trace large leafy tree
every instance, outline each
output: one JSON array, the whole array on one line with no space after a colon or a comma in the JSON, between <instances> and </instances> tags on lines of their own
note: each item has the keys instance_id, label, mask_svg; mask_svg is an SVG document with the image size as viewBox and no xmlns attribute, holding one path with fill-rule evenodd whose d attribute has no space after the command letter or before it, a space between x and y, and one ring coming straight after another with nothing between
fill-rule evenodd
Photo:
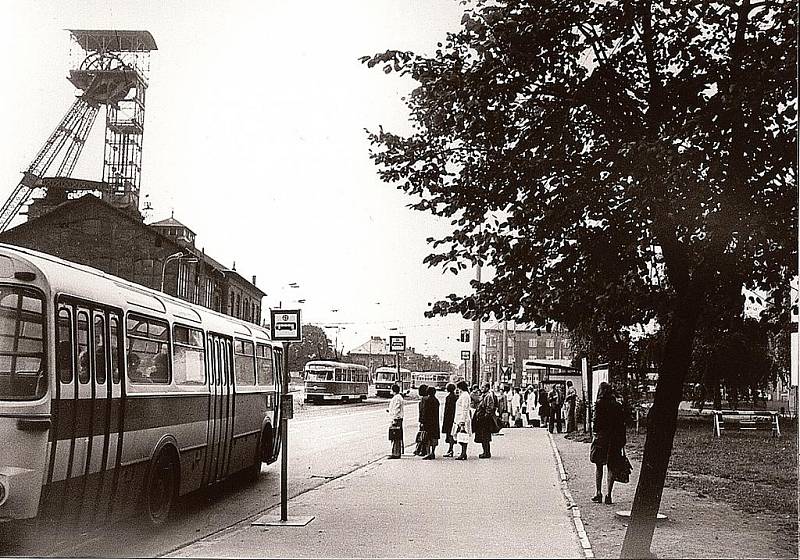
<instances>
[{"instance_id":1,"label":"large leafy tree","mask_svg":"<svg viewBox=\"0 0 800 560\"><path fill-rule=\"evenodd\" d=\"M326 359L333 356L332 343L322 328L315 325L307 324L302 326L302 342L290 345L289 353L289 371L302 371L307 362L313 360Z\"/></svg>"},{"instance_id":2,"label":"large leafy tree","mask_svg":"<svg viewBox=\"0 0 800 560\"><path fill-rule=\"evenodd\" d=\"M491 281L473 283L474 293L449 296L434 306L432 314L460 313L468 318L494 315L526 321L557 320L573 331L612 333L628 326L657 322L664 336L657 391L650 415L641 472L622 555L643 557L649 550L675 432L677 410L698 324L707 302L723 300L746 286L781 294L796 271L796 31L793 1L529 0L477 0L465 13L460 30L447 35L432 56L392 50L362 59L369 65L412 77L419 84L406 100L414 131L404 136L380 129L370 134L373 156L382 178L411 195L411 208L451 219L453 233L430 241L434 249L425 262L457 271L475 263L490 264L497 272Z\"/></svg>"}]
</instances>

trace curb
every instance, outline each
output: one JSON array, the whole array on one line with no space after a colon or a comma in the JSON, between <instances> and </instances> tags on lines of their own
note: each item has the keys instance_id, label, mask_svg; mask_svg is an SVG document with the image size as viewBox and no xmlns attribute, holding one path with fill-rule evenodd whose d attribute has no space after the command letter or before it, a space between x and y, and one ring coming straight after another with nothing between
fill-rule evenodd
<instances>
[{"instance_id":1,"label":"curb","mask_svg":"<svg viewBox=\"0 0 800 560\"><path fill-rule=\"evenodd\" d=\"M581 544L585 558L595 558L593 551L581 519L580 511L572 496L567 484L567 476L560 454L553 438L553 435L548 431L547 435L554 455L556 459L559 474L561 490L567 502L567 509L571 511L576 532Z\"/></svg>"}]
</instances>

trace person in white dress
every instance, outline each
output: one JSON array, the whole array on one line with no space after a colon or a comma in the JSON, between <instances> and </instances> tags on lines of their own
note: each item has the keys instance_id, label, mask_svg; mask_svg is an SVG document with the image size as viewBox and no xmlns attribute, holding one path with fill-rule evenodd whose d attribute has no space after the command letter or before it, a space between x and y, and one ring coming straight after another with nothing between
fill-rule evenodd
<instances>
[{"instance_id":1,"label":"person in white dress","mask_svg":"<svg viewBox=\"0 0 800 560\"><path fill-rule=\"evenodd\" d=\"M527 415L528 427L533 427L532 419L537 419L538 421L536 408L537 402L537 391L534 390L532 386L527 387L529 390L526 403Z\"/></svg>"},{"instance_id":2,"label":"person in white dress","mask_svg":"<svg viewBox=\"0 0 800 560\"><path fill-rule=\"evenodd\" d=\"M462 380L457 385L456 392L458 396L456 403L454 420L453 421L452 434L457 443L461 445L461 454L454 459L458 460L467 460L466 451L469 440L472 433L471 412L471 401L469 391L469 387L466 382Z\"/></svg>"},{"instance_id":3,"label":"person in white dress","mask_svg":"<svg viewBox=\"0 0 800 560\"><path fill-rule=\"evenodd\" d=\"M518 386L513 389L511 411L511 416L514 423L513 425L516 427L517 420L521 420L521 409L522 399Z\"/></svg>"}]
</instances>

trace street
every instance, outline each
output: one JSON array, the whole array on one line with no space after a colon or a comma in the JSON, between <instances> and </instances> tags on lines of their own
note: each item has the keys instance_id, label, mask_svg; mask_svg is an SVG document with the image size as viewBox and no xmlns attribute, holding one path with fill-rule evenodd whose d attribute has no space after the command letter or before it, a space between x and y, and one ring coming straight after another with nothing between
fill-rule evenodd
<instances>
[{"instance_id":1,"label":"street","mask_svg":"<svg viewBox=\"0 0 800 560\"><path fill-rule=\"evenodd\" d=\"M263 468L259 479L253 483L234 481L208 492L184 497L179 503L173 519L161 530L153 530L132 519L121 523L92 530L70 531L49 525L42 531L43 522L0 523L0 556L97 557L153 557L162 555L214 534L260 512L280 504L280 460ZM341 476L388 453L386 400L370 398L366 403L315 405L299 406L296 399L294 420L289 421L289 457L288 494L290 499ZM406 406L406 426L413 425L417 415L417 400L410 400Z\"/></svg>"}]
</instances>

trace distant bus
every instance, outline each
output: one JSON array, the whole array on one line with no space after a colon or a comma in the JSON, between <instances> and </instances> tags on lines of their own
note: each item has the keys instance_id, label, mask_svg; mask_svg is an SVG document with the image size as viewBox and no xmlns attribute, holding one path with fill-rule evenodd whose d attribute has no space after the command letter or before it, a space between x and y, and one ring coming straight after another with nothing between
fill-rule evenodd
<instances>
[{"instance_id":1,"label":"distant bus","mask_svg":"<svg viewBox=\"0 0 800 560\"><path fill-rule=\"evenodd\" d=\"M400 381L398 381L398 373L396 367L383 366L376 369L374 378L377 397L389 397L392 395L391 388L392 384L399 383L402 394L407 395L410 391L412 382L411 371L404 368L400 368Z\"/></svg>"},{"instance_id":2,"label":"distant bus","mask_svg":"<svg viewBox=\"0 0 800 560\"><path fill-rule=\"evenodd\" d=\"M257 476L263 463L271 463L278 457L280 406L276 406L281 376L282 350L265 329L83 266L22 248L0 244L0 496L0 521L38 517L55 517L57 521L80 524L115 520L141 510L153 525L165 523L179 496L220 482L240 471Z\"/></svg>"},{"instance_id":3,"label":"distant bus","mask_svg":"<svg viewBox=\"0 0 800 560\"><path fill-rule=\"evenodd\" d=\"M305 402L321 402L327 400L338 400L344 402L352 400L366 400L368 391L369 377L369 371L367 367L361 365L331 361L311 361L306 364L304 369L305 375Z\"/></svg>"},{"instance_id":4,"label":"distant bus","mask_svg":"<svg viewBox=\"0 0 800 560\"><path fill-rule=\"evenodd\" d=\"M436 387L439 390L444 390L446 386L451 380L451 372L413 372L412 377L412 388L416 388L423 384Z\"/></svg>"}]
</instances>

